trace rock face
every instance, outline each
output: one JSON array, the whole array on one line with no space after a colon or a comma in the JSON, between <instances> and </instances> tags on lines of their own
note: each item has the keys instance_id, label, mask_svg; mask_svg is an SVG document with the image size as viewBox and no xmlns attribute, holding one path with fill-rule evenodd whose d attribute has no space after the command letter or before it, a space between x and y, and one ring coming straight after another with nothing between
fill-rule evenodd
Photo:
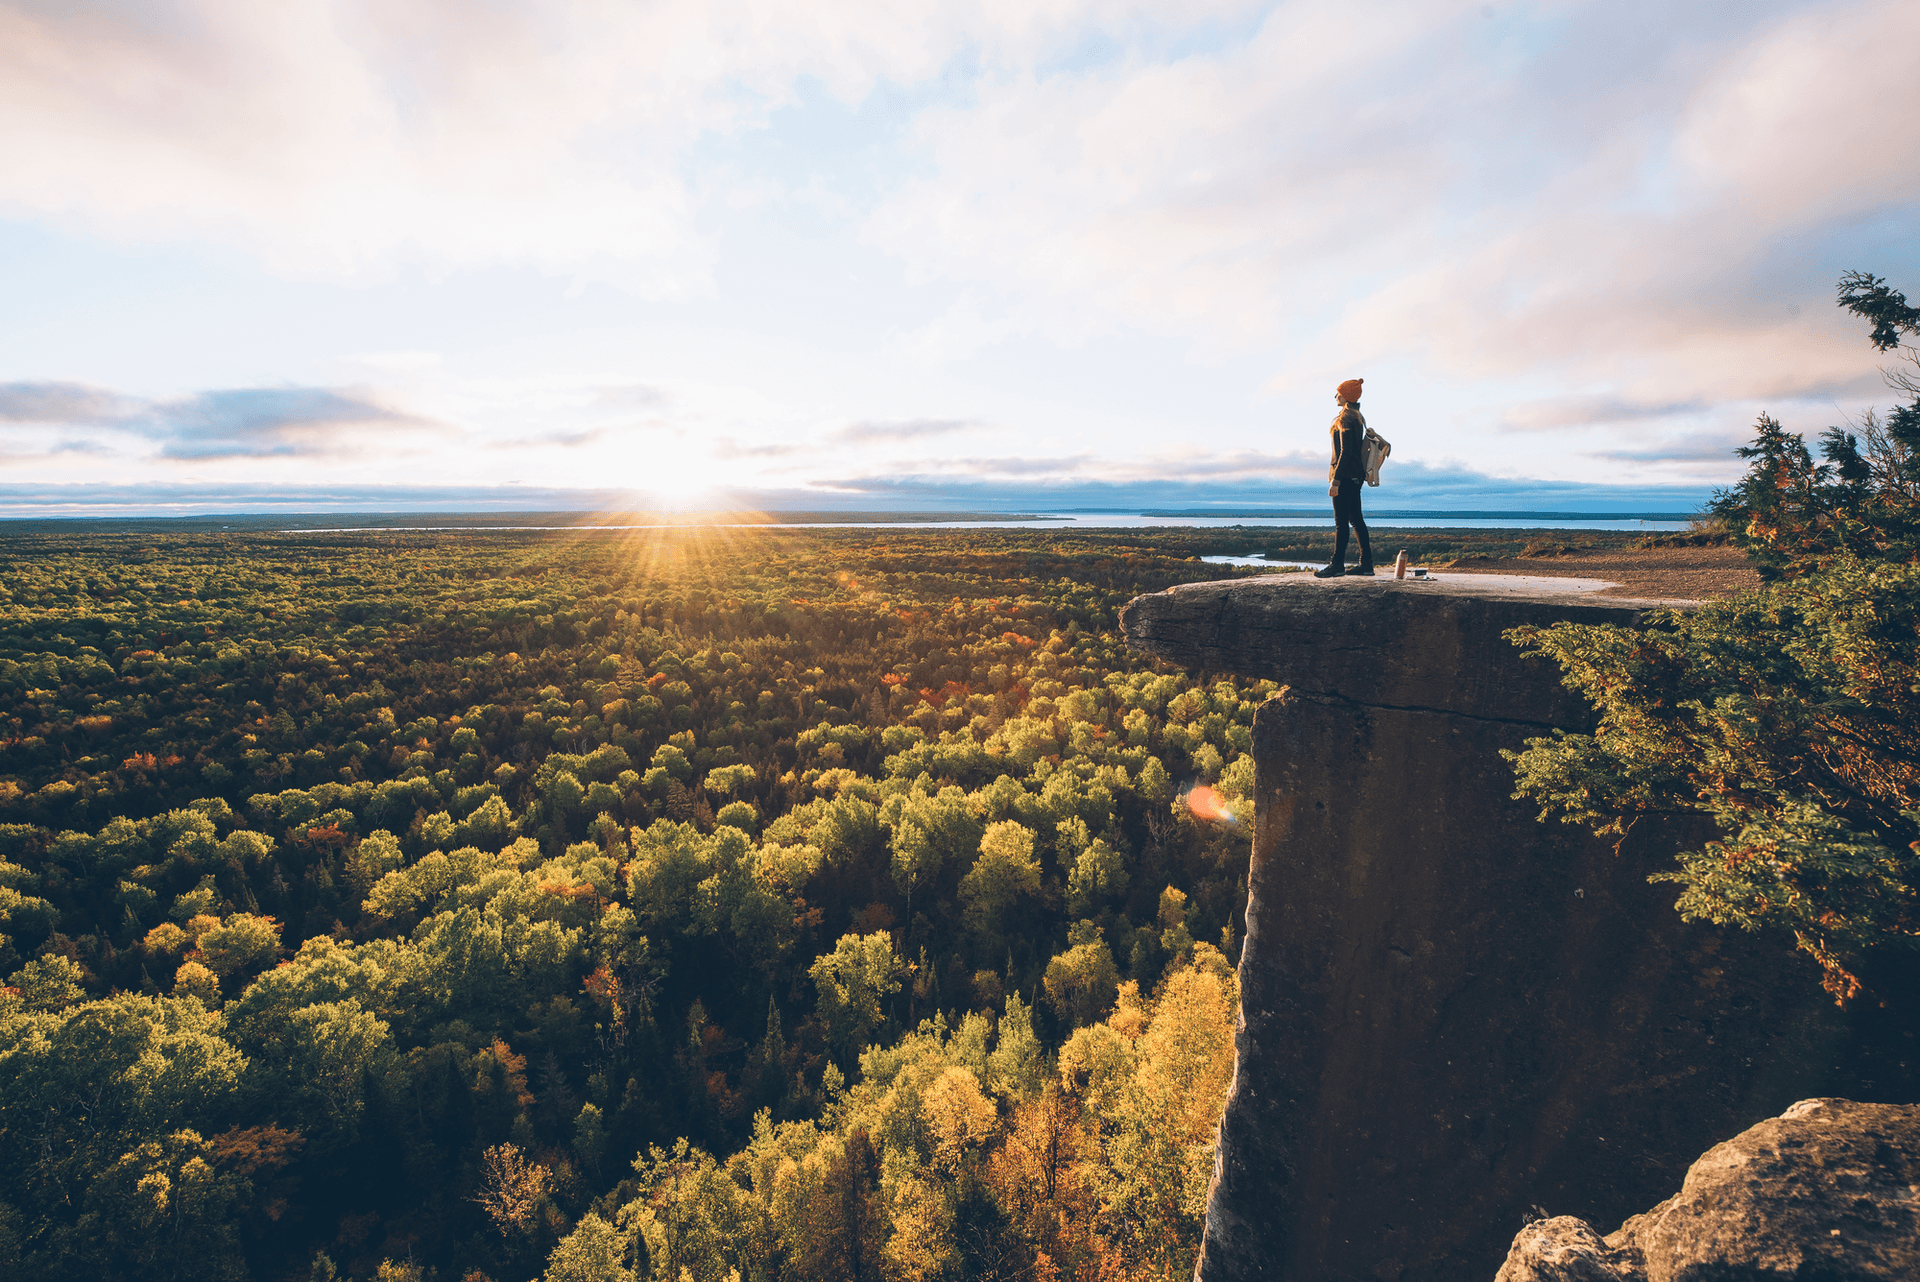
<instances>
[{"instance_id":1,"label":"rock face","mask_svg":"<svg viewBox=\"0 0 1920 1282\"><path fill-rule=\"evenodd\" d=\"M1803 966L1779 942L1683 924L1671 909L1675 891L1645 878L1705 833L1638 826L1619 851L1512 800L1512 768L1497 754L1557 728L1588 729L1590 712L1545 662L1526 659L1500 634L1521 623L1637 623L1648 604L1529 590L1526 580L1423 582L1290 577L1189 585L1134 600L1121 617L1129 641L1186 667L1277 679L1290 689L1262 707L1255 721L1257 812L1242 959L1236 1074L1220 1134L1199 1277L1337 1282L1485 1282L1536 1204L1610 1224L1662 1197L1704 1147L1803 1096L1904 1089L1920 1056L1910 1041L1870 1056ZM1854 1084L1875 1074L1903 1074L1900 1086Z\"/></svg>"},{"instance_id":2,"label":"rock face","mask_svg":"<svg viewBox=\"0 0 1920 1282\"><path fill-rule=\"evenodd\" d=\"M1893 1282L1920 1278L1920 1106L1868 1104L1836 1099L1809 1099L1711 1149L1688 1170L1681 1192L1645 1214L1635 1216L1603 1240L1582 1220L1562 1216L1527 1226L1516 1240L1495 1282L1704 1282L1710 1279L1820 1279L1824 1282Z\"/></svg>"}]
</instances>

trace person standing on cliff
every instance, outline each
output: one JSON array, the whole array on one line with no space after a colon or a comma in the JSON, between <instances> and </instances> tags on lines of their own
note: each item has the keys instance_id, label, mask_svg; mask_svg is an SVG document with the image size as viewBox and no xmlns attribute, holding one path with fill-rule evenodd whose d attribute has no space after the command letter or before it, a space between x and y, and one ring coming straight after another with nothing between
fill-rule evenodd
<instances>
[{"instance_id":1,"label":"person standing on cliff","mask_svg":"<svg viewBox=\"0 0 1920 1282\"><path fill-rule=\"evenodd\" d=\"M1367 426L1359 406L1364 379L1354 378L1340 383L1334 394L1339 410L1330 428L1332 447L1329 490L1336 522L1336 548L1330 565L1314 572L1317 578L1375 575L1369 534L1361 509L1361 488L1368 475ZM1350 570L1344 564L1350 527L1358 537L1360 560Z\"/></svg>"}]
</instances>

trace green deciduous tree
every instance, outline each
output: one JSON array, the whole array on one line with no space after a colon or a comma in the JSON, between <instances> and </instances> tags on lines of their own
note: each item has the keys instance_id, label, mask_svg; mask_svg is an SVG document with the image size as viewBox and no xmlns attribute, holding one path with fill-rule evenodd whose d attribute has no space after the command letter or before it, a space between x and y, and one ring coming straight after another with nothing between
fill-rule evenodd
<instances>
[{"instance_id":1,"label":"green deciduous tree","mask_svg":"<svg viewBox=\"0 0 1920 1282\"><path fill-rule=\"evenodd\" d=\"M278 958L281 926L272 918L246 913L233 913L217 926L201 934L197 942L198 960L222 980L244 971L257 970Z\"/></svg>"},{"instance_id":2,"label":"green deciduous tree","mask_svg":"<svg viewBox=\"0 0 1920 1282\"><path fill-rule=\"evenodd\" d=\"M833 953L819 956L808 970L818 993L818 1014L831 1042L841 1056L851 1060L885 1019L885 999L900 989L901 966L887 932L881 931L862 936L851 934L840 937Z\"/></svg>"},{"instance_id":3,"label":"green deciduous tree","mask_svg":"<svg viewBox=\"0 0 1920 1282\"><path fill-rule=\"evenodd\" d=\"M8 978L7 985L18 993L18 999L25 1010L33 1012L57 1013L84 999L83 973L80 967L68 957L56 954L31 961Z\"/></svg>"},{"instance_id":4,"label":"green deciduous tree","mask_svg":"<svg viewBox=\"0 0 1920 1282\"><path fill-rule=\"evenodd\" d=\"M222 1020L196 1001L121 994L110 999L31 1010L18 997L0 997L0 1201L20 1214L29 1264L22 1276L65 1278L112 1276L240 1276L231 1209L247 1185L216 1173L200 1134L215 1129L234 1106L247 1061L221 1035ZM205 1256L204 1274L195 1274L195 1256Z\"/></svg>"},{"instance_id":5,"label":"green deciduous tree","mask_svg":"<svg viewBox=\"0 0 1920 1282\"><path fill-rule=\"evenodd\" d=\"M194 1131L182 1129L138 1145L98 1174L88 1186L85 1211L71 1230L49 1234L48 1272L36 1272L38 1276L134 1277L232 1282L248 1277L233 1210L251 1189L244 1177L216 1170L214 1149Z\"/></svg>"},{"instance_id":6,"label":"green deciduous tree","mask_svg":"<svg viewBox=\"0 0 1920 1282\"><path fill-rule=\"evenodd\" d=\"M1077 1028L1097 1020L1112 1006L1118 987L1118 973L1111 950L1092 922L1082 921L1071 930L1069 950L1053 957L1047 966L1044 978L1044 990L1049 1003L1068 1026Z\"/></svg>"},{"instance_id":7,"label":"green deciduous tree","mask_svg":"<svg viewBox=\"0 0 1920 1282\"><path fill-rule=\"evenodd\" d=\"M548 1258L543 1282L632 1282L636 1277L649 1275L643 1259L639 1271L633 1265L636 1234L630 1229L625 1231L590 1210L556 1246Z\"/></svg>"},{"instance_id":8,"label":"green deciduous tree","mask_svg":"<svg viewBox=\"0 0 1920 1282\"><path fill-rule=\"evenodd\" d=\"M978 856L959 886L969 928L984 934L998 934L1010 910L1040 893L1040 869L1034 857L1035 835L1031 829L1016 821L1005 820L989 825L980 839Z\"/></svg>"},{"instance_id":9,"label":"green deciduous tree","mask_svg":"<svg viewBox=\"0 0 1920 1282\"><path fill-rule=\"evenodd\" d=\"M895 883L907 897L911 909L913 890L936 879L945 868L964 860L978 850L984 829L961 788L949 786L930 796L922 789L890 798L882 813L891 828L892 873Z\"/></svg>"},{"instance_id":10,"label":"green deciduous tree","mask_svg":"<svg viewBox=\"0 0 1920 1282\"><path fill-rule=\"evenodd\" d=\"M775 1253L775 1234L766 1207L708 1153L681 1139L668 1149L653 1147L633 1161L642 1196L621 1211L621 1224L630 1224L650 1263L652 1277L659 1282L728 1282L729 1277L764 1277Z\"/></svg>"},{"instance_id":11,"label":"green deciduous tree","mask_svg":"<svg viewBox=\"0 0 1920 1282\"><path fill-rule=\"evenodd\" d=\"M1095 915L1103 905L1126 894L1131 881L1123 857L1102 838L1097 838L1079 851L1072 864L1068 879L1068 910L1083 917Z\"/></svg>"}]
</instances>

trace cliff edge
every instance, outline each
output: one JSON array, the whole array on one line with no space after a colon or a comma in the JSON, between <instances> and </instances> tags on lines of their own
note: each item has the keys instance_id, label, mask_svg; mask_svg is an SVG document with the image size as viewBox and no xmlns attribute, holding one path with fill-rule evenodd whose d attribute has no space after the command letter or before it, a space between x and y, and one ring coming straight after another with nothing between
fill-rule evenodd
<instances>
[{"instance_id":1,"label":"cliff edge","mask_svg":"<svg viewBox=\"0 0 1920 1282\"><path fill-rule=\"evenodd\" d=\"M1243 953L1236 1075L1220 1130L1199 1278L1417 1282L1490 1278L1534 1205L1548 1204L1595 1222L1615 1222L1660 1198L1710 1143L1811 1094L1875 1095L1920 1054L1868 1038L1825 1001L1812 974L1777 942L1682 923L1671 908L1676 891L1646 878L1702 830L1640 824L1618 850L1571 826L1537 823L1532 808L1512 800L1512 770L1498 752L1555 729L1587 730L1592 713L1545 662L1525 658L1501 635L1510 627L1568 620L1636 626L1659 603L1594 597L1595 581L1450 576L1438 582L1280 577L1185 585L1134 600L1121 615L1128 641L1182 666L1285 682L1255 718L1256 820Z\"/></svg>"}]
</instances>

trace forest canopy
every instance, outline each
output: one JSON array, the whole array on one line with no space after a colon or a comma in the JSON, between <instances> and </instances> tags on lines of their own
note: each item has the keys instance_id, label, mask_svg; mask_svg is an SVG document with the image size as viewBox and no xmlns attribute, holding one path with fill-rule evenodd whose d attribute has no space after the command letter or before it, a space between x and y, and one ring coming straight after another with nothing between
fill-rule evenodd
<instances>
[{"instance_id":1,"label":"forest canopy","mask_svg":"<svg viewBox=\"0 0 1920 1282\"><path fill-rule=\"evenodd\" d=\"M671 530L622 534L392 533L19 536L9 540L0 636L0 1274L52 1278L515 1278L1168 1277L1190 1274L1227 1075L1247 859L1250 719L1272 686L1174 671L1121 645L1115 613L1135 593L1233 573L1196 555L1259 550L1249 534Z\"/></svg>"}]
</instances>

